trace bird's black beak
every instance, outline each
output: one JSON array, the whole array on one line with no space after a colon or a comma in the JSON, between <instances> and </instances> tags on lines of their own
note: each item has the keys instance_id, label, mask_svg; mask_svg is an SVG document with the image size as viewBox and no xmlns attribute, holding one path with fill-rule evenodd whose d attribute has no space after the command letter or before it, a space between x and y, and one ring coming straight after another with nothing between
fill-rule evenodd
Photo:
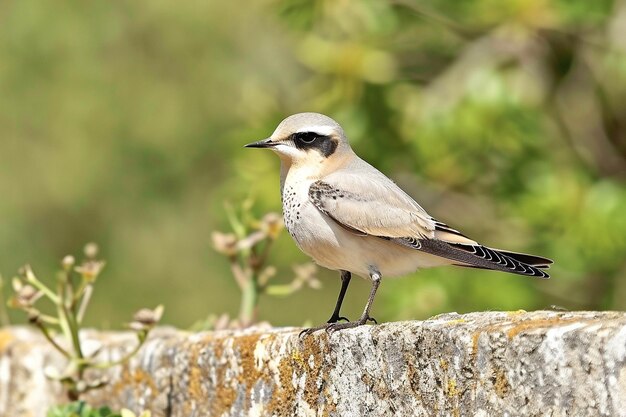
<instances>
[{"instance_id":1,"label":"bird's black beak","mask_svg":"<svg viewBox=\"0 0 626 417\"><path fill-rule=\"evenodd\" d=\"M277 145L277 143L272 141L271 138L267 138L259 141L247 144L243 147L250 148L268 148L273 147Z\"/></svg>"}]
</instances>

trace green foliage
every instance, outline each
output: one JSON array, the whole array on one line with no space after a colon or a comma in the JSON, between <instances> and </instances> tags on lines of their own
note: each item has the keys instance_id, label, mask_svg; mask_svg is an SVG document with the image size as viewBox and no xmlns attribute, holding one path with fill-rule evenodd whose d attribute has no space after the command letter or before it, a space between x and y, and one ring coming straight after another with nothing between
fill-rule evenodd
<instances>
[{"instance_id":1,"label":"green foliage","mask_svg":"<svg viewBox=\"0 0 626 417\"><path fill-rule=\"evenodd\" d=\"M400 280L384 280L373 312L378 319L421 318L448 310L543 308L556 304L571 309L626 309L626 139L626 38L624 2L568 0L299 1L229 2L88 2L59 5L56 1L14 0L6 4L0 36L0 218L5 219L0 237L0 271L5 277L30 258L42 275L52 275L54 259L77 250L83 241L98 240L111 264L86 324L99 324L104 316L116 323L130 315L138 293L148 304L166 303L172 323L185 326L208 313L237 315L239 291L222 256L211 249L210 232L228 227L222 201L241 201L253 194L256 214L279 210L278 163L274 155L244 150L241 145L268 136L281 118L299 111L322 111L342 123L357 153L397 181L434 216L486 244L555 258L550 282L537 282L495 273L450 268L421 271ZM337 274L320 271L320 278L329 278L321 291L301 291L289 297L260 299L263 317L278 325L325 321L339 289ZM290 283L289 265L307 260L285 234L276 239L269 262L278 269L273 283ZM367 284L354 282L344 303L348 317L360 315L367 292Z\"/></svg>"},{"instance_id":2,"label":"green foliage","mask_svg":"<svg viewBox=\"0 0 626 417\"><path fill-rule=\"evenodd\" d=\"M48 410L47 417L150 417L151 415L150 411L145 411L138 415L127 409L123 409L119 412L113 412L109 407L105 406L98 408L93 408L84 402L82 401L78 401L67 404L54 406Z\"/></svg>"},{"instance_id":3,"label":"green foliage","mask_svg":"<svg viewBox=\"0 0 626 417\"><path fill-rule=\"evenodd\" d=\"M105 406L100 408L95 409L91 407L84 402L80 401L62 405L54 406L50 408L47 414L47 417L120 417L120 413L114 413L110 408Z\"/></svg>"}]
</instances>

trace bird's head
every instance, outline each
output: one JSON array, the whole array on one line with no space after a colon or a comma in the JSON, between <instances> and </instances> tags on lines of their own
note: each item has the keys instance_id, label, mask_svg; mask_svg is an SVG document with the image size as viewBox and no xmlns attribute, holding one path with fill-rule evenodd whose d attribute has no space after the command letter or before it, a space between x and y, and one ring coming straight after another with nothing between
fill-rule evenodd
<instances>
[{"instance_id":1,"label":"bird's head","mask_svg":"<svg viewBox=\"0 0 626 417\"><path fill-rule=\"evenodd\" d=\"M352 152L341 126L331 118L318 113L299 113L288 117L281 122L269 138L245 145L251 148L265 148L273 150L283 161L290 165L303 166L326 165L330 162L339 160Z\"/></svg>"}]
</instances>

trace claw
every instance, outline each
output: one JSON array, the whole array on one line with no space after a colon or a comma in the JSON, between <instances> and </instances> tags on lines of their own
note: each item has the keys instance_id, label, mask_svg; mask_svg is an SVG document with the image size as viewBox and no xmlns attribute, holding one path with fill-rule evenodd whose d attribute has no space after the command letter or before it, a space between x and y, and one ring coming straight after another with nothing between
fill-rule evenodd
<instances>
[{"instance_id":1,"label":"claw","mask_svg":"<svg viewBox=\"0 0 626 417\"><path fill-rule=\"evenodd\" d=\"M333 315L327 322L329 324L335 323L340 321L344 320L348 322L350 321L348 318L341 316L336 315L338 316Z\"/></svg>"},{"instance_id":2,"label":"claw","mask_svg":"<svg viewBox=\"0 0 626 417\"><path fill-rule=\"evenodd\" d=\"M311 328L306 328L308 329L304 329L299 333L298 338L302 338L304 334L305 335L309 335L310 334L315 330Z\"/></svg>"},{"instance_id":3,"label":"claw","mask_svg":"<svg viewBox=\"0 0 626 417\"><path fill-rule=\"evenodd\" d=\"M345 317L333 317L326 323L317 327L310 328L302 330L299 334L300 338L305 335L309 335L317 331L321 330L325 330L327 334L331 334L337 331L360 326L365 324L371 322L378 324L377 320L369 316L364 318L362 316L358 321L351 322ZM338 322L345 319L346 323L340 323Z\"/></svg>"},{"instance_id":4,"label":"claw","mask_svg":"<svg viewBox=\"0 0 626 417\"><path fill-rule=\"evenodd\" d=\"M304 329L300 332L298 337L301 338L304 336L307 336L312 334L315 332L322 330L327 330L329 326L330 327L334 324L329 322L316 327L315 327Z\"/></svg>"}]
</instances>

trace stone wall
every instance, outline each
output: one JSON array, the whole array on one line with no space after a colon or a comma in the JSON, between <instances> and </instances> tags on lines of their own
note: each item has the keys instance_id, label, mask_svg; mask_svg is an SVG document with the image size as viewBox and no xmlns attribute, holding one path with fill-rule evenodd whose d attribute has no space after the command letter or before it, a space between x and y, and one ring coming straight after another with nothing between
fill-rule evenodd
<instances>
[{"instance_id":1,"label":"stone wall","mask_svg":"<svg viewBox=\"0 0 626 417\"><path fill-rule=\"evenodd\" d=\"M108 385L86 399L94 405L104 404L136 410L149 409L157 416L501 416L626 416L626 313L618 312L495 312L441 315L425 321L400 322L357 328L328 335L324 332L302 338L298 337L299 329L254 329L191 334L167 328L157 329L139 354L128 364L107 371ZM60 387L43 376L45 366L63 367L63 359L31 329L11 328L0 331L0 415L15 417L29 416L44 417L47 406L64 398ZM82 336L93 351L100 349L99 355L115 360L135 344L131 334L85 332Z\"/></svg>"}]
</instances>

